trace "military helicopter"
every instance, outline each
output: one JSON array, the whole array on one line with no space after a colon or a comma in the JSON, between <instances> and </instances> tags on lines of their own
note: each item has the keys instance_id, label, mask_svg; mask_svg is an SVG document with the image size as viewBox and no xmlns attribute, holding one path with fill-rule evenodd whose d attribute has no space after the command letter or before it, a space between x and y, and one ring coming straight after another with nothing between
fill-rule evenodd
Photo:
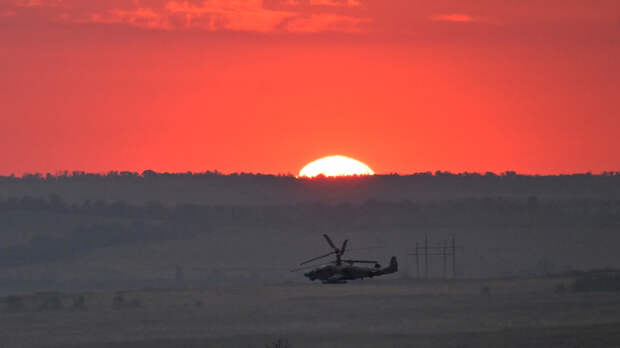
<instances>
[{"instance_id":1,"label":"military helicopter","mask_svg":"<svg viewBox=\"0 0 620 348\"><path fill-rule=\"evenodd\" d=\"M301 263L300 267L329 256L335 255L335 260L326 264L310 266L295 269L291 271L299 271L307 269L313 269L303 275L313 281L318 279L325 284L343 284L350 280L369 278L397 272L398 268L396 257L391 258L389 266L384 268L376 261L370 260L362 260L342 259L342 256L346 250L348 240L345 240L340 248L337 248L331 239L326 233L322 235L333 250L327 254L310 259ZM373 264L373 267L369 267L355 266L355 264Z\"/></svg>"}]
</instances>

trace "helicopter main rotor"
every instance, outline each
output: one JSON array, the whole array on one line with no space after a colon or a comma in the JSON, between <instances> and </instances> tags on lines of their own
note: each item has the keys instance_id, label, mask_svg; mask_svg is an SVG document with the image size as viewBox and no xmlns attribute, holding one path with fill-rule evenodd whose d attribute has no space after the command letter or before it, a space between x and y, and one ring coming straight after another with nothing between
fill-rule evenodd
<instances>
[{"instance_id":1,"label":"helicopter main rotor","mask_svg":"<svg viewBox=\"0 0 620 348\"><path fill-rule=\"evenodd\" d=\"M352 265L355 263L365 263L378 265L377 261L367 260L343 260L342 256L347 249L348 239L344 240L341 247L339 249L327 234L323 234L324 238L333 250L328 253L305 261L299 264L302 266L307 264L324 258L335 254L336 260L331 262L332 264L341 265L343 262ZM362 249L368 249L367 247Z\"/></svg>"},{"instance_id":2,"label":"helicopter main rotor","mask_svg":"<svg viewBox=\"0 0 620 348\"><path fill-rule=\"evenodd\" d=\"M323 236L329 245L332 249L334 250L326 254L313 258L300 263L300 266L307 264L312 262L332 255L336 255L336 259L335 263L338 265L342 264L341 263L341 258L345 251L347 246L348 240L345 240L340 248L336 247L336 246L331 239L327 234L323 234Z\"/></svg>"}]
</instances>

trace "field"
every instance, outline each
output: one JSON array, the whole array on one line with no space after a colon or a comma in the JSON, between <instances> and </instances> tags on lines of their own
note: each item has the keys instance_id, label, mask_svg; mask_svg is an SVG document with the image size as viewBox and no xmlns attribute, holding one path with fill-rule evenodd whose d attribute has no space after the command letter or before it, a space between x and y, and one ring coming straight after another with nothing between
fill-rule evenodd
<instances>
[{"instance_id":1,"label":"field","mask_svg":"<svg viewBox=\"0 0 620 348\"><path fill-rule=\"evenodd\" d=\"M325 286L317 283L292 283L168 290L161 289L73 294L57 293L39 293L4 299L0 320L1 347L261 347L282 338L292 347L572 347L620 347L620 293L575 293L570 290L571 278L533 278L528 279L467 280L438 280L422 281L391 279L358 282L342 285Z\"/></svg>"},{"instance_id":2,"label":"field","mask_svg":"<svg viewBox=\"0 0 620 348\"><path fill-rule=\"evenodd\" d=\"M453 175L444 173L309 181L276 176L201 174L84 174L0 179L0 348L57 347L261 347L286 339L279 347L620 347L620 290L620 276L609 282L591 282L583 290L608 290L607 292L573 292L574 276L590 270L619 269L620 181L618 175L533 176L478 174ZM305 260L331 251L321 234L328 233L339 246L346 239L350 240L345 258L378 260L385 266L392 255L399 259L399 273L377 279L327 286L310 282L289 270ZM454 238L457 249L454 260L432 253L427 263L411 254L427 240L433 249ZM414 280L415 275L427 273L432 280ZM436 279L447 274L454 279Z\"/></svg>"}]
</instances>

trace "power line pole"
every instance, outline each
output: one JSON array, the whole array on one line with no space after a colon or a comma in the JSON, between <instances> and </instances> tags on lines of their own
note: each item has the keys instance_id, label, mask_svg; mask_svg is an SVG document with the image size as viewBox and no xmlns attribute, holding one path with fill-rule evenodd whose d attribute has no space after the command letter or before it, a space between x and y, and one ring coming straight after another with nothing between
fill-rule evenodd
<instances>
[{"instance_id":1,"label":"power line pole","mask_svg":"<svg viewBox=\"0 0 620 348\"><path fill-rule=\"evenodd\" d=\"M446 278L447 278L447 266L448 248L448 244L447 240L444 240L443 242L442 240L441 251L442 249L441 254L443 257L443 277Z\"/></svg>"},{"instance_id":2,"label":"power line pole","mask_svg":"<svg viewBox=\"0 0 620 348\"><path fill-rule=\"evenodd\" d=\"M452 236L452 265L453 277L456 277L457 274L456 269L456 249L455 238L456 237Z\"/></svg>"},{"instance_id":3,"label":"power line pole","mask_svg":"<svg viewBox=\"0 0 620 348\"><path fill-rule=\"evenodd\" d=\"M429 268L428 257L429 256L428 251L428 235L425 235L424 253L425 259L425 278L428 279L429 272Z\"/></svg>"},{"instance_id":4,"label":"power line pole","mask_svg":"<svg viewBox=\"0 0 620 348\"><path fill-rule=\"evenodd\" d=\"M431 269L432 258L440 255L442 263L443 277L448 278L450 267L449 265L450 257L452 257L452 274L455 278L457 274L456 263L456 252L457 248L455 238L453 235L450 239L445 239L438 243L437 244L429 245L428 235L426 233L423 246L420 242L416 241L415 248L415 253L411 253L408 255L415 255L416 259L416 274L418 279L421 278L420 270L422 261L424 262L424 278L428 279L430 275ZM459 246L458 249L463 250L463 246ZM424 260L421 260L421 256L423 256Z\"/></svg>"},{"instance_id":5,"label":"power line pole","mask_svg":"<svg viewBox=\"0 0 620 348\"><path fill-rule=\"evenodd\" d=\"M420 278L420 274L419 253L419 244L416 240L415 258L416 256L416 268L417 272L416 274L418 279Z\"/></svg>"}]
</instances>

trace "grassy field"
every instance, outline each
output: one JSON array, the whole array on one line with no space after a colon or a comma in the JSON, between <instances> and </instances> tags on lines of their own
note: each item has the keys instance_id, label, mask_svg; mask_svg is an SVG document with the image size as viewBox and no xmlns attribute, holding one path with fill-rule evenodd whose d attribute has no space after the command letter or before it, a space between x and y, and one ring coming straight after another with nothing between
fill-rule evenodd
<instances>
[{"instance_id":1,"label":"grassy field","mask_svg":"<svg viewBox=\"0 0 620 348\"><path fill-rule=\"evenodd\" d=\"M406 281L402 280L383 280L358 282L345 285L325 286L314 283L299 283L175 290L158 289L120 292L100 292L76 294L41 293L4 298L0 319L0 347L261 347L282 337L293 347L598 347L620 347L620 293L579 293L557 291L561 283L570 288L571 278L537 278L532 279Z\"/></svg>"}]
</instances>

